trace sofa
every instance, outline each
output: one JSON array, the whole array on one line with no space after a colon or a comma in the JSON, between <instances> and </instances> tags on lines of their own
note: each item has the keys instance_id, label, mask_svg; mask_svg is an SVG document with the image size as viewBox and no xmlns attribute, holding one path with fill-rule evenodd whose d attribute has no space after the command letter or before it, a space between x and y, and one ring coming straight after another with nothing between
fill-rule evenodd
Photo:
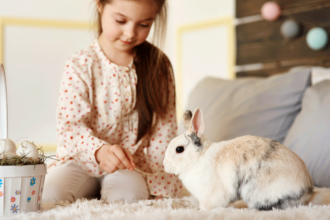
<instances>
[{"instance_id":1,"label":"sofa","mask_svg":"<svg viewBox=\"0 0 330 220\"><path fill-rule=\"evenodd\" d=\"M205 137L212 142L217 142L245 135L254 135L269 138L279 142L288 147L300 157L305 163L316 187L330 187L330 79L330 70L322 67L297 67L284 74L277 74L266 78L250 77L227 80L216 78L205 78L198 83L190 94L188 104L183 108L193 111L199 107L203 112L205 124ZM179 122L179 133L184 132L183 123Z\"/></svg>"}]
</instances>

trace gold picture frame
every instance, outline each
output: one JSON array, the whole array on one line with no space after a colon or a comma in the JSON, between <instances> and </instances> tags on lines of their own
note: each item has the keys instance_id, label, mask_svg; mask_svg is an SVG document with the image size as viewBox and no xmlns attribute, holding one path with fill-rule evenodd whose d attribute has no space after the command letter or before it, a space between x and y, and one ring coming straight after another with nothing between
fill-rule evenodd
<instances>
[{"instance_id":1,"label":"gold picture frame","mask_svg":"<svg viewBox=\"0 0 330 220\"><path fill-rule=\"evenodd\" d=\"M184 34L188 32L205 29L209 28L213 28L218 26L222 26L226 27L227 31L227 39L229 44L227 53L229 58L228 66L229 74L228 79L235 79L235 31L234 18L230 17L216 19L202 22L194 23L182 26L179 27L177 33L177 58L176 81L176 85L177 103L182 103L183 97L183 82L182 77L183 79L182 62L183 51L182 39ZM178 124L182 120L183 110L179 104L177 104L177 118Z\"/></svg>"},{"instance_id":2,"label":"gold picture frame","mask_svg":"<svg viewBox=\"0 0 330 220\"><path fill-rule=\"evenodd\" d=\"M4 63L4 30L6 26L25 26L55 28L60 28L79 29L92 29L92 24L87 22L64 21L52 20L32 19L16 18L4 17L0 17L0 63Z\"/></svg>"},{"instance_id":3,"label":"gold picture frame","mask_svg":"<svg viewBox=\"0 0 330 220\"><path fill-rule=\"evenodd\" d=\"M4 55L4 44L5 46L4 37L5 27L8 26L26 26L35 27L56 28L80 29L93 29L93 28L92 24L87 22L65 21L52 20L34 19L16 18L4 17L0 17L0 63L4 63L5 60ZM45 152L55 152L56 150L57 145L56 143L52 144L47 143L49 144L40 144L40 145L44 151Z\"/></svg>"}]
</instances>

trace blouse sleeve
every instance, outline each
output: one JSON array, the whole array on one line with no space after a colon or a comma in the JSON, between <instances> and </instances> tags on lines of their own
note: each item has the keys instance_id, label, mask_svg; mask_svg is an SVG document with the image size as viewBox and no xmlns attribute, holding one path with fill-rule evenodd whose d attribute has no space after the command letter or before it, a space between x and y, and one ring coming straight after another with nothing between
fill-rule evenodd
<instances>
[{"instance_id":1,"label":"blouse sleeve","mask_svg":"<svg viewBox=\"0 0 330 220\"><path fill-rule=\"evenodd\" d=\"M176 137L177 133L176 109L175 106L175 87L174 80L170 80L169 97L169 103L168 110L166 116L158 121L155 127L155 131L152 135L147 150L147 162L153 173L161 173L158 175L151 175L147 176L147 182L149 189L150 194L154 196L173 197L179 197L181 193L182 184L178 177L172 174L165 173L164 169L163 162L165 156L165 152L169 143L172 139Z\"/></svg>"},{"instance_id":2,"label":"blouse sleeve","mask_svg":"<svg viewBox=\"0 0 330 220\"><path fill-rule=\"evenodd\" d=\"M92 176L100 176L104 172L97 163L94 155L96 150L108 143L95 136L93 131L90 126L92 119L92 108L91 101L93 96L92 92L91 71L85 64L79 64L79 59L72 58L67 61L62 79L56 114L57 114L57 138L58 144L57 153L57 157L64 161L68 159L74 159L81 164L84 170Z\"/></svg>"}]
</instances>

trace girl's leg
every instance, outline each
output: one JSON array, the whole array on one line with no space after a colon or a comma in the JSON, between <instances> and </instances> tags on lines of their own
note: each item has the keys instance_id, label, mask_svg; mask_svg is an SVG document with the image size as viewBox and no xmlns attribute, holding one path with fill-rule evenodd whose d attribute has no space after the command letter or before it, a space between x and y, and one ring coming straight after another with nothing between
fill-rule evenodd
<instances>
[{"instance_id":1,"label":"girl's leg","mask_svg":"<svg viewBox=\"0 0 330 220\"><path fill-rule=\"evenodd\" d=\"M58 165L50 168L48 174L46 174L44 190L43 197L43 202L47 202L66 201L73 202L77 199L82 198L95 197L99 196L99 192L100 188L99 183L96 178L89 176L78 164L73 161L68 161L67 163Z\"/></svg>"},{"instance_id":2,"label":"girl's leg","mask_svg":"<svg viewBox=\"0 0 330 220\"><path fill-rule=\"evenodd\" d=\"M144 200L149 198L149 194L146 182L142 175L135 171L119 170L114 173L105 175L105 176L100 178L101 184L101 199L103 199L110 203L120 201L127 201L128 203L132 203L139 200Z\"/></svg>"}]
</instances>

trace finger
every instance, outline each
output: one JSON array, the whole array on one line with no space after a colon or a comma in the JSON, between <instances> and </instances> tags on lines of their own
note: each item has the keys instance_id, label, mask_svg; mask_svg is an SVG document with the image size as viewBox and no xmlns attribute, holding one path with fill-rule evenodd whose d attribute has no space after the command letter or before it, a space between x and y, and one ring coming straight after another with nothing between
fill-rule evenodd
<instances>
[{"instance_id":1,"label":"finger","mask_svg":"<svg viewBox=\"0 0 330 220\"><path fill-rule=\"evenodd\" d=\"M132 166L135 167L137 166L135 165L133 156L131 154L127 149L123 148L126 155L129 159Z\"/></svg>"},{"instance_id":2,"label":"finger","mask_svg":"<svg viewBox=\"0 0 330 220\"><path fill-rule=\"evenodd\" d=\"M111 161L105 161L107 162L102 162L101 161L100 166L105 172L109 173L113 173L117 170L119 169L110 162Z\"/></svg>"},{"instance_id":3,"label":"finger","mask_svg":"<svg viewBox=\"0 0 330 220\"><path fill-rule=\"evenodd\" d=\"M116 150L113 152L116 156L125 166L128 170L133 170L133 167L127 157L125 153L124 152L123 147L122 149L119 145L117 149L116 147Z\"/></svg>"},{"instance_id":4,"label":"finger","mask_svg":"<svg viewBox=\"0 0 330 220\"><path fill-rule=\"evenodd\" d=\"M121 161L122 160L119 160L117 156L112 152L108 157L108 161L112 162L110 163L112 164L116 167L123 170L127 168L126 167Z\"/></svg>"}]
</instances>

